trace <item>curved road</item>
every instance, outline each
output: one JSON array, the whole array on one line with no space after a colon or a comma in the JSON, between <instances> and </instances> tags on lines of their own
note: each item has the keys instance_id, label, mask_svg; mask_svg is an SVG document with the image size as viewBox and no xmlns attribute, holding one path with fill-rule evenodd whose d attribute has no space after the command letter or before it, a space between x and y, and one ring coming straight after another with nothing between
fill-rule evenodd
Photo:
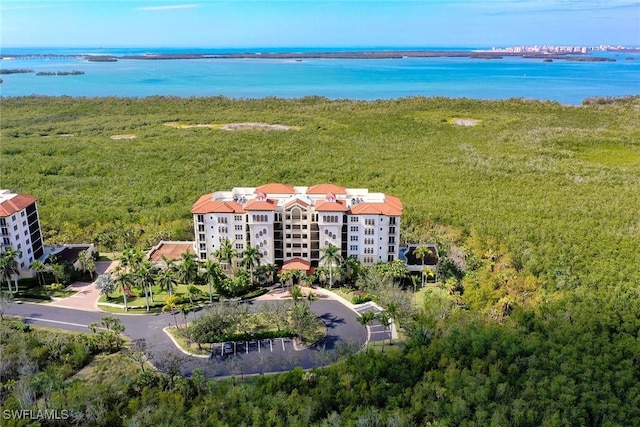
<instances>
[{"instance_id":1,"label":"curved road","mask_svg":"<svg viewBox=\"0 0 640 427\"><path fill-rule=\"evenodd\" d=\"M165 370L170 363L179 366L184 375L189 375L196 369L202 369L207 377L233 374L237 375L252 374L290 370L295 366L309 368L328 364L337 359L343 351L357 351L364 345L367 339L367 332L356 320L357 314L336 300L319 300L311 303L311 309L327 326L327 335L321 342L309 349L295 350L292 343L285 339L264 340L259 343L240 344L236 346L237 357L231 356L204 358L188 356L179 351L163 329L173 324L172 314L125 315L50 306L45 304L8 304L5 314L23 317L29 323L75 331L88 332L88 324L99 321L106 316L118 317L125 328L125 335L133 340L144 338L149 348L147 354L150 359L159 369ZM246 303L253 306L270 303L268 301L254 301ZM189 315L189 322L199 315L200 311Z\"/></svg>"}]
</instances>

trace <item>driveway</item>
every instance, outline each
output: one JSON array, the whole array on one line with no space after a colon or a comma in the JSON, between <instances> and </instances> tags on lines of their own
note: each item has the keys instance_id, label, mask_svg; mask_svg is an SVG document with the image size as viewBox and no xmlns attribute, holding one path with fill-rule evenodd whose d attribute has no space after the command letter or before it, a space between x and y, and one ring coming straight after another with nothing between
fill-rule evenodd
<instances>
[{"instance_id":1,"label":"driveway","mask_svg":"<svg viewBox=\"0 0 640 427\"><path fill-rule=\"evenodd\" d=\"M201 358L188 356L178 350L163 329L173 324L173 317L169 313L144 315L110 314L96 311L51 304L9 304L6 311L7 315L21 316L28 323L76 331L87 332L89 323L98 322L107 315L119 318L125 328L125 335L132 339L145 339L149 348L148 356L159 369L165 370L168 363L178 363L184 375L190 375L194 369L202 369L207 377L234 375L256 374L289 370L296 366L307 368L329 364L340 356L343 352L356 351L363 347L367 339L367 332L356 320L357 314L350 308L335 300L324 299L311 303L311 309L327 326L327 334L324 339L311 348L299 350L295 350L290 342L261 343L259 352L257 342L239 343L241 351L224 358ZM254 309L271 301L253 301L247 303ZM201 315L201 311L189 314L188 322ZM270 351L272 343L274 351Z\"/></svg>"}]
</instances>

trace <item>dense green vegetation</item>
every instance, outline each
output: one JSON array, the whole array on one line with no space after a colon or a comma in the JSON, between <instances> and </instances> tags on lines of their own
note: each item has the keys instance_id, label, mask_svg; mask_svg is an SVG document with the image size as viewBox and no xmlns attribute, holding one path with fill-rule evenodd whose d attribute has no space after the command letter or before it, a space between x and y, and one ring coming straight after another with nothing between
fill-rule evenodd
<instances>
[{"instance_id":1,"label":"dense green vegetation","mask_svg":"<svg viewBox=\"0 0 640 427\"><path fill-rule=\"evenodd\" d=\"M485 101L417 98L369 102L324 100L320 98L241 100L210 98L83 99L30 97L2 99L2 155L3 187L37 196L48 241L92 241L149 245L163 237L192 238L191 204L203 193L276 181L305 186L326 181L400 196L405 206L402 228L404 240L437 242L445 256L438 272L444 288L427 293L424 304L404 324L410 338L403 350L384 354L366 352L325 369L307 373L298 371L238 385L190 380L135 383L124 397L110 396L105 408L141 425L204 424L307 425L423 425L429 422L444 425L640 425L640 124L640 97L589 103L579 107L521 100ZM207 128L169 128L163 123L214 124L241 122L277 123L299 127L290 131L225 131ZM456 126L455 118L479 120L475 126ZM112 140L110 136L134 134L136 139Z\"/></svg>"}]
</instances>

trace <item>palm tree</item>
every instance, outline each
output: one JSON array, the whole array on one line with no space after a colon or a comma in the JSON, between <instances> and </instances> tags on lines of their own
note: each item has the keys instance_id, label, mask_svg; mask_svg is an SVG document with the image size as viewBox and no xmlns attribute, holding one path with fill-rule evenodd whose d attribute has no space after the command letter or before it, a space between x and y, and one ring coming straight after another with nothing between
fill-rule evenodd
<instances>
[{"instance_id":1,"label":"palm tree","mask_svg":"<svg viewBox=\"0 0 640 427\"><path fill-rule=\"evenodd\" d=\"M386 311L381 311L376 317L376 318L383 327L384 332L386 332L388 328L389 330L390 328L390 322L391 318L390 314ZM384 352L384 338L382 341L382 352ZM390 334L389 343L391 346L391 336Z\"/></svg>"},{"instance_id":2,"label":"palm tree","mask_svg":"<svg viewBox=\"0 0 640 427\"><path fill-rule=\"evenodd\" d=\"M212 303L213 301L213 286L219 292L224 282L225 276L222 269L218 263L211 260L207 260L204 265L204 270L203 279L207 282L209 289L209 302Z\"/></svg>"},{"instance_id":3,"label":"palm tree","mask_svg":"<svg viewBox=\"0 0 640 427\"><path fill-rule=\"evenodd\" d=\"M132 274L127 272L125 267L123 267L121 263L115 268L114 272L116 276L115 282L121 289L123 295L124 305L125 311L128 311L128 306L127 293L130 289L133 283Z\"/></svg>"},{"instance_id":4,"label":"palm tree","mask_svg":"<svg viewBox=\"0 0 640 427\"><path fill-rule=\"evenodd\" d=\"M396 322L398 319L399 313L398 308L395 302L389 302L386 308L386 312L389 316L391 321ZM390 343L389 343L391 346L391 339L390 337Z\"/></svg>"},{"instance_id":5,"label":"palm tree","mask_svg":"<svg viewBox=\"0 0 640 427\"><path fill-rule=\"evenodd\" d=\"M170 268L163 269L165 270L160 270L156 276L155 280L159 287L163 290L167 290L169 298L172 294L173 290L177 283L176 275L176 271Z\"/></svg>"},{"instance_id":6,"label":"palm tree","mask_svg":"<svg viewBox=\"0 0 640 427\"><path fill-rule=\"evenodd\" d=\"M21 251L16 250L10 247L0 256L0 277L7 281L9 293L13 296L13 289L11 283L11 277L14 275L19 275L19 266L17 260L21 255ZM16 281L16 293L18 290L17 279Z\"/></svg>"},{"instance_id":7,"label":"palm tree","mask_svg":"<svg viewBox=\"0 0 640 427\"><path fill-rule=\"evenodd\" d=\"M157 274L157 270L151 261L146 260L141 262L137 269L134 273L134 278L136 285L144 291L146 304L146 311L150 311L149 295L150 296L153 301L153 296L152 287L155 282L155 278Z\"/></svg>"},{"instance_id":8,"label":"palm tree","mask_svg":"<svg viewBox=\"0 0 640 427\"><path fill-rule=\"evenodd\" d=\"M425 259L426 257L431 255L432 253L431 249L427 246L421 246L416 248L415 248L413 252L415 257L421 259L422 263L422 280L421 284L423 288L424 286L424 265Z\"/></svg>"},{"instance_id":9,"label":"palm tree","mask_svg":"<svg viewBox=\"0 0 640 427\"><path fill-rule=\"evenodd\" d=\"M176 312L178 308L177 303L177 297L175 296L168 296L166 297L165 298L165 304L162 308L162 312L168 311L173 315L174 321L177 329L178 327L176 315Z\"/></svg>"},{"instance_id":10,"label":"palm tree","mask_svg":"<svg viewBox=\"0 0 640 427\"><path fill-rule=\"evenodd\" d=\"M40 286L44 286L44 273L47 269L47 266L42 262L38 260L34 260L31 265L30 268L35 272L38 279L38 282Z\"/></svg>"},{"instance_id":11,"label":"palm tree","mask_svg":"<svg viewBox=\"0 0 640 427\"><path fill-rule=\"evenodd\" d=\"M193 285L196 281L198 277L198 265L195 254L189 253L183 253L181 256L181 262L178 268L178 276L180 281L184 284L189 285Z\"/></svg>"},{"instance_id":12,"label":"palm tree","mask_svg":"<svg viewBox=\"0 0 640 427\"><path fill-rule=\"evenodd\" d=\"M253 285L254 278L254 267L258 267L261 263L262 253L256 248L250 245L249 244L242 254L243 258L242 257L242 262L244 266L249 268L251 277L250 283Z\"/></svg>"},{"instance_id":13,"label":"palm tree","mask_svg":"<svg viewBox=\"0 0 640 427\"><path fill-rule=\"evenodd\" d=\"M185 326L186 327L187 320L187 316L191 311L191 306L188 304L183 304L179 306L179 309L183 317L183 323Z\"/></svg>"},{"instance_id":14,"label":"palm tree","mask_svg":"<svg viewBox=\"0 0 640 427\"><path fill-rule=\"evenodd\" d=\"M335 264L339 267L343 261L339 248L331 244L321 252L323 252L322 256L319 261L329 265L329 287L332 288L333 282L333 265Z\"/></svg>"},{"instance_id":15,"label":"palm tree","mask_svg":"<svg viewBox=\"0 0 640 427\"><path fill-rule=\"evenodd\" d=\"M233 270L233 259L237 257L238 253L233 247L232 243L229 239L225 239L221 244L220 248L214 252L214 256L221 262L225 262L229 267L229 271L232 272Z\"/></svg>"},{"instance_id":16,"label":"palm tree","mask_svg":"<svg viewBox=\"0 0 640 427\"><path fill-rule=\"evenodd\" d=\"M297 305L297 302L304 297L304 295L300 286L296 285L297 286L293 286L291 294L292 299L294 303L294 305Z\"/></svg>"},{"instance_id":17,"label":"palm tree","mask_svg":"<svg viewBox=\"0 0 640 427\"><path fill-rule=\"evenodd\" d=\"M366 330L376 318L376 316L374 312L368 311L369 312L362 313L361 316L356 319ZM368 348L369 339L367 338L366 344Z\"/></svg>"}]
</instances>

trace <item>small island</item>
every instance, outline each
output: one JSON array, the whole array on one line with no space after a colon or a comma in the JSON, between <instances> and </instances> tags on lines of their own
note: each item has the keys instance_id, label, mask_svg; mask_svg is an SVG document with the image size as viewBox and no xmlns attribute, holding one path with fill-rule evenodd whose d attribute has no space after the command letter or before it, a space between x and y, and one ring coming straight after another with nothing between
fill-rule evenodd
<instances>
[{"instance_id":1,"label":"small island","mask_svg":"<svg viewBox=\"0 0 640 427\"><path fill-rule=\"evenodd\" d=\"M60 76L79 75L83 75L86 73L83 71L74 70L72 71L67 71L47 72L42 71L37 73L36 72L36 76Z\"/></svg>"}]
</instances>

